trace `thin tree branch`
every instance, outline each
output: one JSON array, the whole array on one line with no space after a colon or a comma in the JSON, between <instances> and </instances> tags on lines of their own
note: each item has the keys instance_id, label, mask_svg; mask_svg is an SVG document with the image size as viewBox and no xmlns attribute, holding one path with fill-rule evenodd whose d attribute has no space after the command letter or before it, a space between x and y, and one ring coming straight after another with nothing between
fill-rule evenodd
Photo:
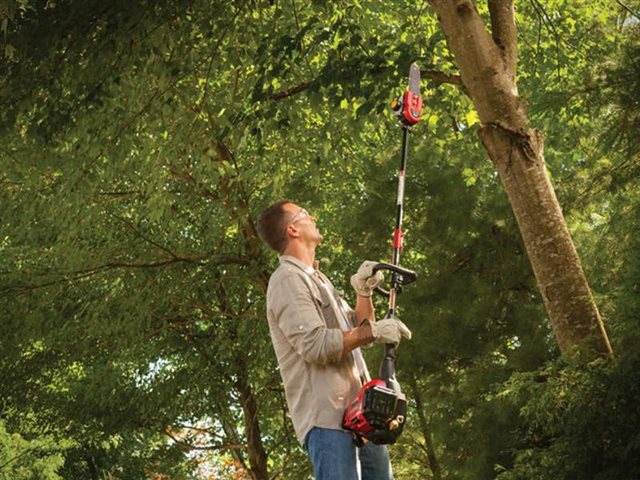
<instances>
[{"instance_id":1,"label":"thin tree branch","mask_svg":"<svg viewBox=\"0 0 640 480\"><path fill-rule=\"evenodd\" d=\"M447 74L447 73L435 70L421 70L421 75L422 77L430 79L434 81L437 87L443 84L450 84L458 86L463 87L461 76L458 74Z\"/></svg>"},{"instance_id":2,"label":"thin tree branch","mask_svg":"<svg viewBox=\"0 0 640 480\"><path fill-rule=\"evenodd\" d=\"M0 470L4 469L6 467L13 462L26 455L27 454L38 451L40 449L36 448L29 448L22 452L16 456L13 457L6 462L4 464L0 465Z\"/></svg>"},{"instance_id":3,"label":"thin tree branch","mask_svg":"<svg viewBox=\"0 0 640 480\"><path fill-rule=\"evenodd\" d=\"M141 191L137 190L132 190L130 191L98 191L96 194L100 196L111 196L115 197L124 196L134 195L142 193Z\"/></svg>"},{"instance_id":4,"label":"thin tree branch","mask_svg":"<svg viewBox=\"0 0 640 480\"><path fill-rule=\"evenodd\" d=\"M561 79L560 64L560 36L554 25L552 20L546 11L543 5L537 0L530 0L535 9L542 20L549 30L553 35L555 39L556 49L557 68L558 78Z\"/></svg>"},{"instance_id":5,"label":"thin tree branch","mask_svg":"<svg viewBox=\"0 0 640 480\"><path fill-rule=\"evenodd\" d=\"M224 450L245 449L245 446L239 443L234 443L214 445L206 445L204 446L196 445L183 441L179 439L169 431L169 427L167 426L163 429L163 433L173 440L176 444L188 450L208 451L215 450Z\"/></svg>"},{"instance_id":6,"label":"thin tree branch","mask_svg":"<svg viewBox=\"0 0 640 480\"><path fill-rule=\"evenodd\" d=\"M212 432L210 428L197 427L192 425L188 425L179 423L175 425L186 430L193 430L199 432L208 434L212 436L217 436L216 434Z\"/></svg>"},{"instance_id":7,"label":"thin tree branch","mask_svg":"<svg viewBox=\"0 0 640 480\"><path fill-rule=\"evenodd\" d=\"M317 80L312 80L314 81L304 82L296 86L286 90L272 94L270 99L275 101L283 99L304 91L308 89L317 83Z\"/></svg>"},{"instance_id":8,"label":"thin tree branch","mask_svg":"<svg viewBox=\"0 0 640 480\"><path fill-rule=\"evenodd\" d=\"M295 0L291 0L294 16L296 26L298 33L299 33L301 29L298 17L297 9L296 5ZM315 71L310 62L307 55L309 50L307 49L304 54L303 57L307 66L314 76L315 75ZM302 44L302 38L301 40L301 46Z\"/></svg>"},{"instance_id":9,"label":"thin tree branch","mask_svg":"<svg viewBox=\"0 0 640 480\"><path fill-rule=\"evenodd\" d=\"M169 170L173 177L179 179L183 180L197 188L197 193L203 197L208 199L214 202L218 201L220 197L218 193L204 187L201 182L197 179L189 172L179 172L175 167L170 167Z\"/></svg>"},{"instance_id":10,"label":"thin tree branch","mask_svg":"<svg viewBox=\"0 0 640 480\"><path fill-rule=\"evenodd\" d=\"M81 270L66 274L62 278L40 284L36 284L10 285L0 290L0 294L15 292L15 294L20 294L34 290L60 284L69 283L73 283L100 273L116 269L126 268L129 269L149 269L162 267L178 263L189 263L202 266L209 264L203 261L208 257L194 257L182 256L155 262L140 263L118 262L110 262L99 266ZM214 265L238 264L243 265L247 264L247 260L240 257L228 255L222 255L219 260L213 262Z\"/></svg>"},{"instance_id":11,"label":"thin tree branch","mask_svg":"<svg viewBox=\"0 0 640 480\"><path fill-rule=\"evenodd\" d=\"M107 213L118 220L124 223L128 227L135 232L136 235L151 244L163 251L173 258L178 258L178 255L162 245L147 236L138 229L133 223L126 219L117 215L109 210L106 210Z\"/></svg>"},{"instance_id":12,"label":"thin tree branch","mask_svg":"<svg viewBox=\"0 0 640 480\"><path fill-rule=\"evenodd\" d=\"M448 74L444 72L436 70L421 70L422 77L433 80L437 87L445 83L462 86L462 81L460 75L454 74ZM318 83L318 79L304 82L288 89L272 94L269 98L275 101L281 100L292 96L307 90ZM375 75L381 73L389 67L382 66L377 68L371 72Z\"/></svg>"},{"instance_id":13,"label":"thin tree branch","mask_svg":"<svg viewBox=\"0 0 640 480\"><path fill-rule=\"evenodd\" d=\"M634 17L638 19L640 19L640 18L639 14L634 11L629 7L623 3L619 0L616 0L616 4L617 3L625 10Z\"/></svg>"},{"instance_id":14,"label":"thin tree branch","mask_svg":"<svg viewBox=\"0 0 640 480\"><path fill-rule=\"evenodd\" d=\"M218 50L220 46L241 12L246 5L246 1L238 7L236 12L228 24L227 24L217 40L211 51L210 57L205 75L203 93L200 99L196 104L197 107L203 105L207 97L209 90L209 80L210 78L214 60L218 58ZM193 129L193 123L191 127Z\"/></svg>"},{"instance_id":15,"label":"thin tree branch","mask_svg":"<svg viewBox=\"0 0 640 480\"><path fill-rule=\"evenodd\" d=\"M424 0L422 4L418 10L416 14L413 22L413 26L415 27L422 16L424 11L428 5L428 0Z\"/></svg>"}]
</instances>

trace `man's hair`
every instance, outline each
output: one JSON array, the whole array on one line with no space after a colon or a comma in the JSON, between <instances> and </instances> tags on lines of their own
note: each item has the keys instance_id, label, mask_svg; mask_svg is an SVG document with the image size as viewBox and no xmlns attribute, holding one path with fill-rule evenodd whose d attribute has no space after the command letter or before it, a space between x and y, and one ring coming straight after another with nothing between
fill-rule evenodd
<instances>
[{"instance_id":1,"label":"man's hair","mask_svg":"<svg viewBox=\"0 0 640 480\"><path fill-rule=\"evenodd\" d=\"M281 200L266 208L260 215L257 222L257 230L260 237L265 243L269 247L278 253L282 253L286 247L288 242L288 238L286 232L285 218L287 213L283 206L288 203L293 203L288 200Z\"/></svg>"}]
</instances>

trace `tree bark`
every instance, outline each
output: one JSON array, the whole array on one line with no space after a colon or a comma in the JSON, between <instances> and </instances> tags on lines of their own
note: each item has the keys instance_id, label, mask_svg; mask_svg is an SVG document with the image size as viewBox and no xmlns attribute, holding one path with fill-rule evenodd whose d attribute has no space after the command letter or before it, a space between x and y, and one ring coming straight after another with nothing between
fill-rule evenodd
<instances>
[{"instance_id":1,"label":"tree bark","mask_svg":"<svg viewBox=\"0 0 640 480\"><path fill-rule=\"evenodd\" d=\"M249 464L247 469L253 480L268 480L267 454L262 441L259 423L259 408L250 382L249 367L246 361L245 352L237 345L233 353L233 362L235 373L228 378L238 393L243 415L244 430L246 438L246 448ZM215 292L222 311L231 312L231 308L228 301L228 295L223 286L223 281L219 281ZM234 344L238 345L238 323L232 323L226 335Z\"/></svg>"},{"instance_id":2,"label":"tree bark","mask_svg":"<svg viewBox=\"0 0 640 480\"><path fill-rule=\"evenodd\" d=\"M472 0L430 0L458 66L465 89L476 107L482 125L478 133L484 146L497 169L515 215L532 268L559 347L563 354L581 346L601 356L610 356L612 351L603 323L593 298L545 166L542 134L530 126L524 102L518 96L516 81L517 51L516 27L512 0L489 0L492 35L489 34Z\"/></svg>"},{"instance_id":3,"label":"tree bark","mask_svg":"<svg viewBox=\"0 0 640 480\"><path fill-rule=\"evenodd\" d=\"M242 407L245 427L245 432L247 439L247 450L250 467L250 473L253 480L268 480L267 457L262 441L258 419L259 410L251 386L246 377L246 365L245 366L243 361L241 366L242 370L237 373L235 386L240 395L240 402Z\"/></svg>"},{"instance_id":4,"label":"tree bark","mask_svg":"<svg viewBox=\"0 0 640 480\"><path fill-rule=\"evenodd\" d=\"M416 409L425 444L424 446L426 451L429 467L432 473L434 480L442 480L442 475L439 462L436 455L430 430L429 429L421 394L417 382L416 374L412 374L409 378L412 391L416 404Z\"/></svg>"}]
</instances>

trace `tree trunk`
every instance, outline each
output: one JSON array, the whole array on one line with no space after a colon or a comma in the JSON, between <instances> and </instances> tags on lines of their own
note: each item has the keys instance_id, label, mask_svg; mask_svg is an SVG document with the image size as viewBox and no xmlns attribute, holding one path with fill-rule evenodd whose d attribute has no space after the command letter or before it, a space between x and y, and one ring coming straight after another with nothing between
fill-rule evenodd
<instances>
[{"instance_id":1,"label":"tree trunk","mask_svg":"<svg viewBox=\"0 0 640 480\"><path fill-rule=\"evenodd\" d=\"M430 0L458 65L465 90L475 105L481 122L480 137L500 176L516 218L558 345L563 353L579 346L589 347L599 355L609 356L612 352L603 323L590 291L589 287L545 167L542 134L530 126L524 104L518 96L515 78L517 60L516 27L512 0L489 0L492 34L490 36L472 0Z\"/></svg>"},{"instance_id":2,"label":"tree trunk","mask_svg":"<svg viewBox=\"0 0 640 480\"><path fill-rule=\"evenodd\" d=\"M246 377L246 365L241 366L245 369L241 372L238 372L235 386L240 394L240 401L243 411L245 428L245 432L247 439L247 450L250 467L250 473L253 480L268 480L267 457L262 441L258 419L258 407L251 387Z\"/></svg>"},{"instance_id":3,"label":"tree trunk","mask_svg":"<svg viewBox=\"0 0 640 480\"><path fill-rule=\"evenodd\" d=\"M228 378L238 392L243 414L244 431L246 438L246 448L249 464L247 469L253 480L268 480L267 455L261 437L259 422L259 408L250 382L249 371L244 351L237 345L233 353L233 362L235 373ZM215 292L222 312L232 312L228 300L228 295L220 279ZM238 337L238 323L232 323L226 333L229 339L236 345L240 344Z\"/></svg>"},{"instance_id":4,"label":"tree trunk","mask_svg":"<svg viewBox=\"0 0 640 480\"><path fill-rule=\"evenodd\" d=\"M417 383L417 379L415 374L410 375L410 384L412 388L412 393L416 403L416 409L425 444L424 445L427 456L429 467L432 473L434 480L442 480L442 476L440 466L436 455L430 430L429 429L421 394Z\"/></svg>"},{"instance_id":5,"label":"tree trunk","mask_svg":"<svg viewBox=\"0 0 640 480\"><path fill-rule=\"evenodd\" d=\"M261 436L259 421L259 408L249 378L249 370L244 357L245 352L239 350L234 352L235 364L237 369L234 385L239 394L243 412L244 428L247 441L247 451L249 463L249 470L252 480L265 480L269 479L267 463L268 457ZM222 199L226 207L236 214L241 238L245 254L254 261L257 266L255 278L256 284L266 294L269 276L260 246L260 242L255 227L251 218L247 195L240 181L233 188L226 178L218 184ZM235 157L229 148L221 141L212 142L218 161L226 161L233 165L237 174L239 173ZM230 311L227 302L227 294L221 289L217 296L223 311ZM236 338L238 334L236 327L229 334L231 338Z\"/></svg>"}]
</instances>

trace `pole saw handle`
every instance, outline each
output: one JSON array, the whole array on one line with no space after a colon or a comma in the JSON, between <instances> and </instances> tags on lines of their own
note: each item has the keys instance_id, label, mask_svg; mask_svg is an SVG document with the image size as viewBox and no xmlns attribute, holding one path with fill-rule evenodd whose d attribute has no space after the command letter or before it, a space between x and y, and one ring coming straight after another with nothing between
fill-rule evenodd
<instances>
[{"instance_id":1,"label":"pole saw handle","mask_svg":"<svg viewBox=\"0 0 640 480\"><path fill-rule=\"evenodd\" d=\"M392 272L392 282L394 286L399 286L409 284L415 281L417 278L416 272L393 264L385 263L379 263L373 267L372 271L375 275L376 271L385 270ZM379 294L387 298L388 298L390 294L389 291L385 290L380 287L376 287L374 290Z\"/></svg>"}]
</instances>

